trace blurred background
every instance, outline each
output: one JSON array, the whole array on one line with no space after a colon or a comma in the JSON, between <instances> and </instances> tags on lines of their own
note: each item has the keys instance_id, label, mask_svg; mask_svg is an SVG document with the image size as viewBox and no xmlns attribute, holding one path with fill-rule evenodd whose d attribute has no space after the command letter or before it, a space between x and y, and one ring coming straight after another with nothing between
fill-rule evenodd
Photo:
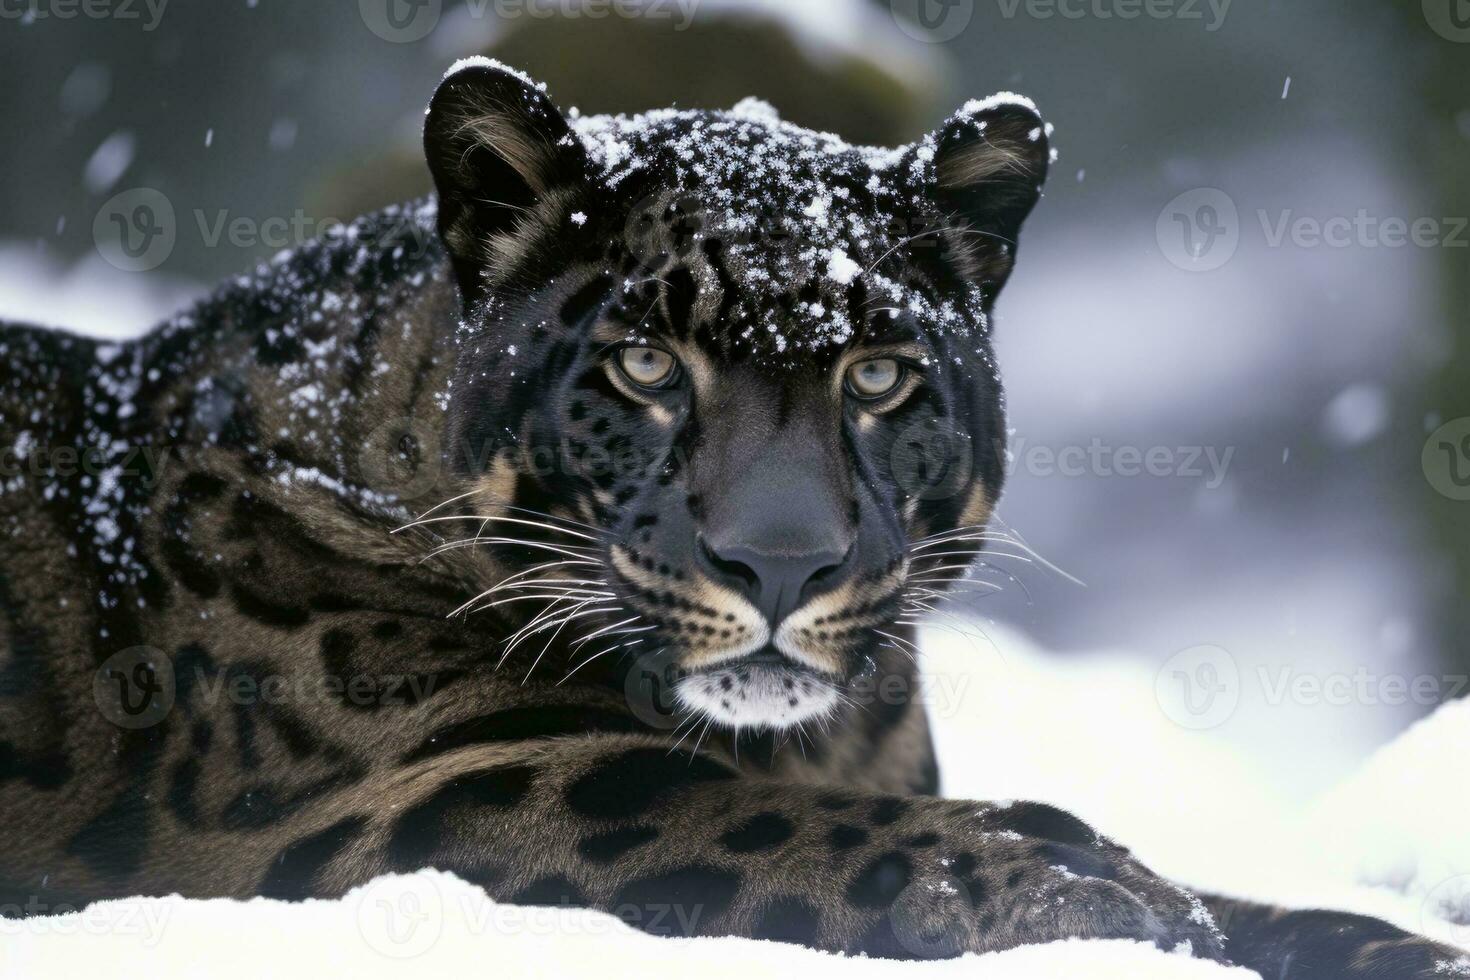
<instances>
[{"instance_id":1,"label":"blurred background","mask_svg":"<svg viewBox=\"0 0 1470 980\"><path fill-rule=\"evenodd\" d=\"M1020 267L999 304L998 345L1008 386L1013 470L999 517L1074 582L1041 564L1000 557L974 577L1005 585L964 599L977 629L1026 632L1058 659L1120 655L1157 676L1160 708L1182 725L1252 756L1274 792L1307 799L1439 702L1465 694L1470 644L1470 5L1466 0L476 0L89 0L8 0L0 5L0 159L0 314L112 336L131 336L228 276L357 214L428 190L417 142L424 105L448 63L486 52L543 79L561 105L591 112L726 106L751 93L772 101L786 118L864 142L894 144L918 137L968 98L1007 88L1032 96L1055 126L1060 161L1022 242Z\"/></svg>"}]
</instances>

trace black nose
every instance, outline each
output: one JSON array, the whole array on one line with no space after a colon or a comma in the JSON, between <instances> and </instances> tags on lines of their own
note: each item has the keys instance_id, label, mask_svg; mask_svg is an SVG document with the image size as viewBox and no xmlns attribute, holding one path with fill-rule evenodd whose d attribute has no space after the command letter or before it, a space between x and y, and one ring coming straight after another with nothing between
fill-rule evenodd
<instances>
[{"instance_id":1,"label":"black nose","mask_svg":"<svg viewBox=\"0 0 1470 980\"><path fill-rule=\"evenodd\" d=\"M722 581L736 588L756 605L774 627L804 601L804 594L836 579L848 555L834 550L791 554L773 554L742 546L727 546L716 548L701 539L701 550L708 570Z\"/></svg>"}]
</instances>

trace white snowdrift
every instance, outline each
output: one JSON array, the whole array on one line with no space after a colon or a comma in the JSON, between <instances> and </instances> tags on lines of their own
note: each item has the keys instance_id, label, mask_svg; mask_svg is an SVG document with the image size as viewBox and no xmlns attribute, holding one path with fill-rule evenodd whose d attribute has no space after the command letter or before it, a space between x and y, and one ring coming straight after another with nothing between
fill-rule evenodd
<instances>
[{"instance_id":1,"label":"white snowdrift","mask_svg":"<svg viewBox=\"0 0 1470 980\"><path fill-rule=\"evenodd\" d=\"M1353 863L1347 869L1360 882L1406 894L1425 912L1419 928L1449 943L1470 947L1470 699L1444 705L1393 743L1376 753L1356 776L1327 796L1309 822L1321 830L1321 849Z\"/></svg>"},{"instance_id":2,"label":"white snowdrift","mask_svg":"<svg viewBox=\"0 0 1470 980\"><path fill-rule=\"evenodd\" d=\"M112 902L96 912L38 922L36 931L7 939L9 961L5 976L32 977L104 975L122 980L167 978L352 977L356 980L406 976L486 975L554 980L583 976L644 979L653 976L746 980L753 976L849 977L858 980L906 975L921 978L980 977L992 980L1069 980L1083 975L1100 980L1255 980L1256 974L1164 954L1139 944L1071 942L955 961L912 963L842 957L775 943L733 939L665 940L643 934L606 915L578 910L527 909L492 904L480 890L444 873L384 878L335 902L312 902L297 906L257 899L248 903L173 900Z\"/></svg>"},{"instance_id":3,"label":"white snowdrift","mask_svg":"<svg viewBox=\"0 0 1470 980\"><path fill-rule=\"evenodd\" d=\"M1219 739L1173 726L1155 699L1153 675L1125 657L1047 658L1018 637L994 633L990 639L937 630L925 636L931 706L950 796L1046 799L1071 808L1138 851L1157 868L1196 886L1368 912L1462 945L1470 943L1469 924L1470 841L1464 759L1470 744L1470 704L1450 704L1372 758L1357 777L1311 809L1295 811L1258 790L1251 766ZM978 977L987 980L1253 980L1257 974L1203 963L1128 942L1066 942L938 963L906 963L835 956L773 943L729 939L661 940L633 931L611 917L580 910L526 909L492 903L477 889L447 874L428 872L381 879L337 901L308 903L189 901L176 898L108 902L69 916L0 923L0 973L6 976L213 977L376 977L481 973L518 977L694 975L713 977ZM1470 975L1470 958L1455 966Z\"/></svg>"},{"instance_id":4,"label":"white snowdrift","mask_svg":"<svg viewBox=\"0 0 1470 980\"><path fill-rule=\"evenodd\" d=\"M93 252L69 266L27 244L0 240L0 319L42 326L62 326L71 331L99 339L116 340L131 339L202 295L203 290L195 284L157 272L143 275L114 268Z\"/></svg>"}]
</instances>

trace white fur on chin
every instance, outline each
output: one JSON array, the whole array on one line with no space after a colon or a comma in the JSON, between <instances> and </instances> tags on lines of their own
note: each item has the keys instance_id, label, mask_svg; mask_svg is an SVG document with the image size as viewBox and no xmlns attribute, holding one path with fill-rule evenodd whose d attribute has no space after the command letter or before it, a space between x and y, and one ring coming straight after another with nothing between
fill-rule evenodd
<instances>
[{"instance_id":1,"label":"white fur on chin","mask_svg":"<svg viewBox=\"0 0 1470 980\"><path fill-rule=\"evenodd\" d=\"M831 713L839 702L839 691L831 684L808 673L777 666L757 664L701 672L682 679L675 686L675 696L683 709L734 729L770 729L782 731Z\"/></svg>"}]
</instances>

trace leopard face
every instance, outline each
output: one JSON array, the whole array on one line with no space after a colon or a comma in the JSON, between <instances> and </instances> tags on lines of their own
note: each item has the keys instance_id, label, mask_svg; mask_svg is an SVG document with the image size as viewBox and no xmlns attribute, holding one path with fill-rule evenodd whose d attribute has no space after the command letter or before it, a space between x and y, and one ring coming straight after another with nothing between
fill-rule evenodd
<instances>
[{"instance_id":1,"label":"leopard face","mask_svg":"<svg viewBox=\"0 0 1470 980\"><path fill-rule=\"evenodd\" d=\"M1003 98L969 105L923 141L893 151L862 148L779 121L770 107L749 100L729 112L660 112L638 117L567 118L532 83L492 63L471 63L448 75L429 112L425 142L439 192L439 225L466 301L448 407L450 445L462 448L462 475L526 528L506 559L518 575L562 589L582 620L675 666L677 697L685 709L732 728L787 728L831 712L857 679L876 670L880 648L905 644L899 627L914 602L963 570L1002 487L1003 411L989 335L990 308L1012 265L1018 227L1037 199L1049 160L1045 128L1028 102ZM569 523L538 529L532 513Z\"/></svg>"}]
</instances>

